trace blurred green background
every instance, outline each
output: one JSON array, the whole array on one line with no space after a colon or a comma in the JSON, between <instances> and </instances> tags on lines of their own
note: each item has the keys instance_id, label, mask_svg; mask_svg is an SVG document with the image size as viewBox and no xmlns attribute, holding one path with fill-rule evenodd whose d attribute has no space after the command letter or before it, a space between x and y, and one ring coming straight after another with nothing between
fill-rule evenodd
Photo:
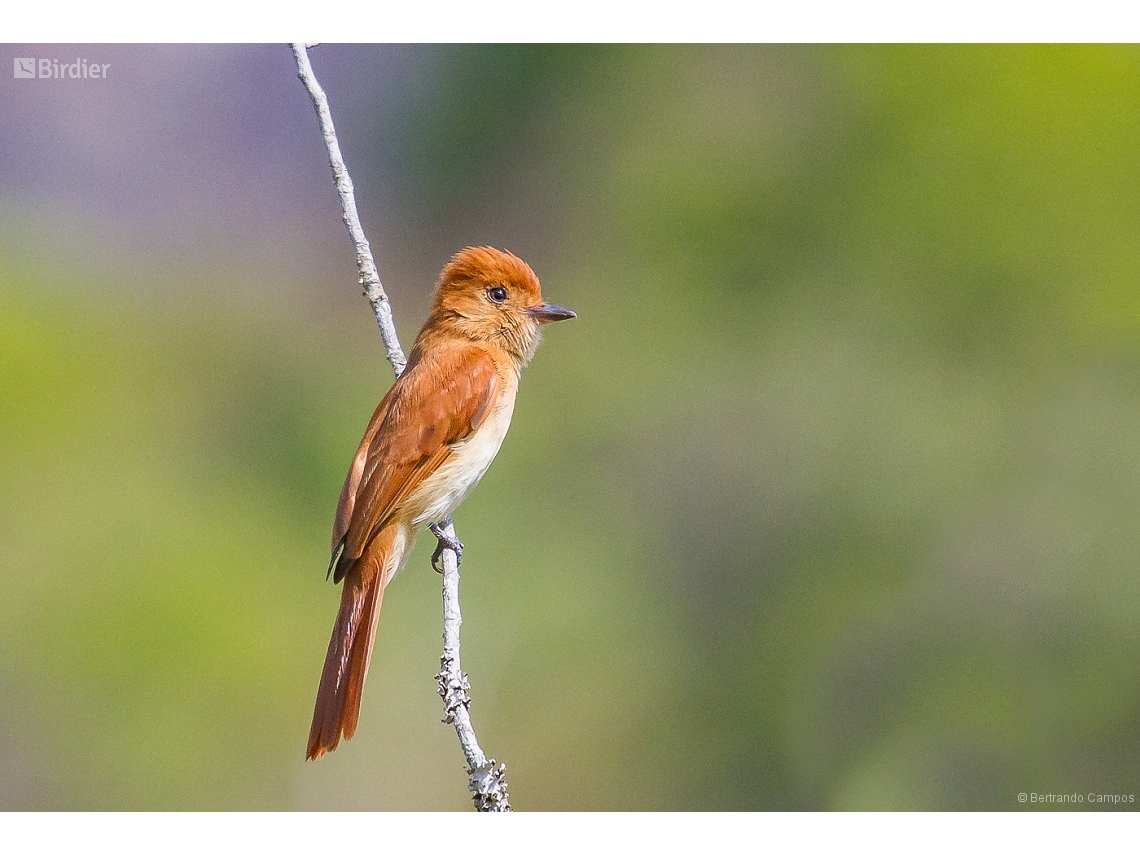
<instances>
[{"instance_id":1,"label":"blurred green background","mask_svg":"<svg viewBox=\"0 0 1140 855\"><path fill-rule=\"evenodd\" d=\"M1133 47L319 46L310 53L329 96L377 259L409 348L440 267L462 245L488 243L514 250L534 265L548 299L574 307L578 320L552 328L524 378L511 434L482 484L456 515L465 551L463 660L473 682L473 719L485 749L505 763L516 809L1018 809L1018 792L1091 794L1137 794L1140 757L1140 51ZM113 61L108 81L3 81L0 150L0 809L469 809L462 758L435 691L442 609L427 536L386 597L357 737L316 764L302 759L319 674L340 591L325 581L329 527L344 473L369 415L392 378L367 304L360 296L315 119L284 46L33 46L10 46L12 54Z\"/></svg>"}]
</instances>

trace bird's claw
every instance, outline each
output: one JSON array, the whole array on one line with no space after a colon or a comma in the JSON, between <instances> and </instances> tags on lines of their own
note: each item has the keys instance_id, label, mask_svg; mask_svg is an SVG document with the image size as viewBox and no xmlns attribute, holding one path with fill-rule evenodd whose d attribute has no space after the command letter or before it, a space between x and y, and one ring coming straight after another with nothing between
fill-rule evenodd
<instances>
[{"instance_id":1,"label":"bird's claw","mask_svg":"<svg viewBox=\"0 0 1140 855\"><path fill-rule=\"evenodd\" d=\"M455 552L457 568L461 562L464 546L458 538L447 534L441 524L433 524L428 528L437 538L437 545L431 557L431 565L436 572L442 574L443 570L442 557L444 549L450 549Z\"/></svg>"}]
</instances>

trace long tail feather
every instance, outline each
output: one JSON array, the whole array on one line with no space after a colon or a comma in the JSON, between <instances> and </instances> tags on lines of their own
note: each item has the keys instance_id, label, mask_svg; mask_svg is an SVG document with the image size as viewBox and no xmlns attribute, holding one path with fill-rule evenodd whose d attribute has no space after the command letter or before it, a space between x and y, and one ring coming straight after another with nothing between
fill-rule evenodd
<instances>
[{"instance_id":1,"label":"long tail feather","mask_svg":"<svg viewBox=\"0 0 1140 855\"><path fill-rule=\"evenodd\" d=\"M385 570L388 564L393 537L381 532L345 576L341 604L331 637L319 686L307 750L307 759L315 759L337 747L341 738L350 739L356 731L362 693L370 659L385 586Z\"/></svg>"}]
</instances>

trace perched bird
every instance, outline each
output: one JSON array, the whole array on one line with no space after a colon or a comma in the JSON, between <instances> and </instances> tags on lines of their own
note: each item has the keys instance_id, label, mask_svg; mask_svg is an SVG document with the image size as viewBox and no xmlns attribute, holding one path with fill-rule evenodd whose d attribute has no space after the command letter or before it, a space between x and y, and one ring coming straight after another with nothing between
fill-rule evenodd
<instances>
[{"instance_id":1,"label":"perched bird","mask_svg":"<svg viewBox=\"0 0 1140 855\"><path fill-rule=\"evenodd\" d=\"M334 625L319 686L307 751L308 759L316 759L355 732L384 589L402 568L420 529L444 523L481 478L499 450L511 420L521 370L534 355L545 323L576 317L572 310L543 302L537 277L526 263L510 253L487 247L470 247L456 254L442 271L431 311L413 346L405 370L381 400L368 425L343 486L334 521L329 571L335 582L344 582L340 608Z\"/></svg>"}]
</instances>

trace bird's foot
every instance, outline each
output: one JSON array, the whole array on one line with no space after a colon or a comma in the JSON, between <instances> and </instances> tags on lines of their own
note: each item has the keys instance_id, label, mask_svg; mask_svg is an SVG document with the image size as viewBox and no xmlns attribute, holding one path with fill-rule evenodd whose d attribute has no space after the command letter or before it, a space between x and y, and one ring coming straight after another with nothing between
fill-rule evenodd
<instances>
[{"instance_id":1,"label":"bird's foot","mask_svg":"<svg viewBox=\"0 0 1140 855\"><path fill-rule=\"evenodd\" d=\"M455 552L457 567L461 562L464 546L458 538L447 534L444 530L444 526L440 524L431 524L428 529L437 537L437 545L431 557L431 563L434 570L439 573L443 573L442 555L444 549L450 549Z\"/></svg>"}]
</instances>

